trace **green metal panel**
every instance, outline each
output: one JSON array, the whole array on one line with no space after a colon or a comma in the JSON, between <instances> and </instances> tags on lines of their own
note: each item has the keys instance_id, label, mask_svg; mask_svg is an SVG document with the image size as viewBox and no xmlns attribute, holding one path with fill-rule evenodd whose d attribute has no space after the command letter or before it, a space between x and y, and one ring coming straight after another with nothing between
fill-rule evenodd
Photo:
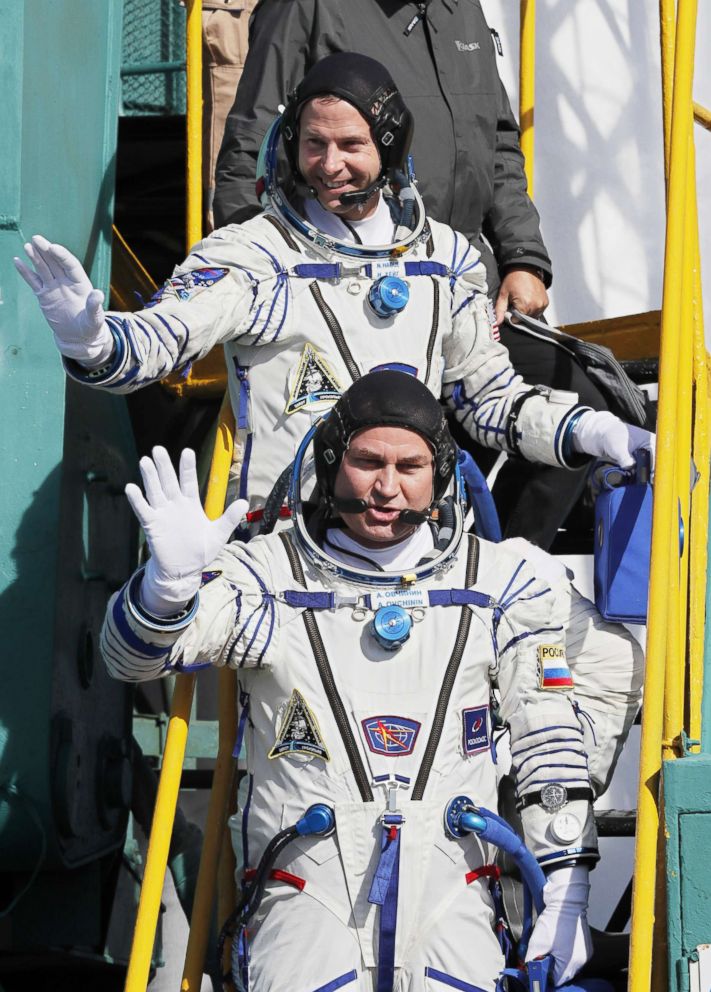
<instances>
[{"instance_id":1,"label":"green metal panel","mask_svg":"<svg viewBox=\"0 0 711 992\"><path fill-rule=\"evenodd\" d=\"M699 754L664 763L664 814L667 839L667 895L669 962L669 992L680 992L688 988L688 959L698 945L711 942L711 872L707 869L711 858L711 755Z\"/></svg>"},{"instance_id":2,"label":"green metal panel","mask_svg":"<svg viewBox=\"0 0 711 992\"><path fill-rule=\"evenodd\" d=\"M107 808L104 826L86 812L94 801L100 769L105 768L113 789L127 791L120 778L125 761L112 751L120 731L108 725L114 711L119 722L126 690L107 685L94 660L95 639L109 588L119 578L105 562L120 556L109 542L127 526L116 496L131 459L131 439L124 401L67 384L53 341L32 294L14 271L12 258L37 231L68 246L83 260L95 284L108 289L120 59L122 0L74 0L56 3L32 0L0 0L0 79L4 87L0 109L0 393L0 463L3 475L3 496L0 512L0 621L2 632L3 685L0 694L0 870L32 871L46 845L45 865L79 864L122 842L121 816ZM105 718L114 744L99 738L91 723ZM91 577L88 558L101 559L103 573ZM82 527L90 534L88 549L81 546ZM98 521L114 520L113 528L98 525Z\"/></svg>"}]
</instances>

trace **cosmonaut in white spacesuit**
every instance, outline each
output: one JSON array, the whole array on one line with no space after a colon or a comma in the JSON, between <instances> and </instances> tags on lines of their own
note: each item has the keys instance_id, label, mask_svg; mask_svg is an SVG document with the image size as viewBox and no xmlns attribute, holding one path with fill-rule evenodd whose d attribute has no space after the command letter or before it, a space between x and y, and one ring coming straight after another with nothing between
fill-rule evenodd
<instances>
[{"instance_id":1,"label":"cosmonaut in white spacesuit","mask_svg":"<svg viewBox=\"0 0 711 992\"><path fill-rule=\"evenodd\" d=\"M258 992L333 990L493 990L505 960L494 932L497 915L492 889L495 850L474 835L452 836L443 819L452 796L468 797L476 807L496 808L495 729L507 725L526 843L549 875L528 957L553 953L557 984L573 976L591 952L586 914L589 869L598 857L591 801L605 785L639 702L641 652L622 627L604 622L551 558L529 545L531 559L509 544L489 544L463 532L454 446L439 403L417 378L390 369L366 375L353 384L301 445L295 463L290 496L294 526L244 543L225 543L247 504L235 501L219 521L208 521L200 505L192 451L183 452L178 479L164 448L141 460L146 497L132 484L126 492L146 533L152 556L109 604L100 646L111 675L135 682L210 664L238 668L240 722L246 744L248 785L234 828L245 879L259 878L265 893L250 906L249 939L241 926L235 944L242 982ZM311 494L300 486L311 457L317 483ZM302 827L316 816L321 833Z\"/></svg>"},{"instance_id":2,"label":"cosmonaut in white spacesuit","mask_svg":"<svg viewBox=\"0 0 711 992\"><path fill-rule=\"evenodd\" d=\"M580 452L631 465L633 450L650 442L649 433L578 405L576 393L527 386L511 368L507 351L499 342L487 298L484 266L465 238L425 215L407 157L414 121L387 70L375 60L353 53L337 53L319 61L296 89L264 140L258 184L265 212L245 223L223 227L198 244L146 307L135 313L103 312L101 292L94 289L79 263L67 250L36 235L26 249L35 270L16 259L18 269L37 296L72 378L122 394L184 369L220 342L225 346L230 391L243 459L238 495L248 496L255 520L280 473L291 463L299 444L313 422L348 385L373 368L391 367L410 372L445 399L474 440L548 464L580 464Z\"/></svg>"}]
</instances>

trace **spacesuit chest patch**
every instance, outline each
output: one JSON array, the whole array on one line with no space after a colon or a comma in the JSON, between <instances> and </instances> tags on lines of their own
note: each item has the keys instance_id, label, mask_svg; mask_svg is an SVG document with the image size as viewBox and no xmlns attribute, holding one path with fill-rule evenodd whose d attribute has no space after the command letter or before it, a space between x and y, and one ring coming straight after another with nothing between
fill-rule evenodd
<instances>
[{"instance_id":1,"label":"spacesuit chest patch","mask_svg":"<svg viewBox=\"0 0 711 992\"><path fill-rule=\"evenodd\" d=\"M402 717L390 715L382 715L367 718L361 721L367 745L372 753L393 757L409 755L413 752L421 724L417 721Z\"/></svg>"},{"instance_id":2,"label":"spacesuit chest patch","mask_svg":"<svg viewBox=\"0 0 711 992\"><path fill-rule=\"evenodd\" d=\"M490 741L488 727L488 704L462 710L463 728L463 748L465 754L474 754L490 750Z\"/></svg>"},{"instance_id":3,"label":"spacesuit chest patch","mask_svg":"<svg viewBox=\"0 0 711 992\"><path fill-rule=\"evenodd\" d=\"M330 755L324 743L316 718L300 692L294 688L280 725L276 740L268 755L270 759L297 754L302 756L319 757L326 761L330 760Z\"/></svg>"},{"instance_id":4,"label":"spacesuit chest patch","mask_svg":"<svg viewBox=\"0 0 711 992\"><path fill-rule=\"evenodd\" d=\"M537 647L540 688L547 689L566 690L574 688L574 683L572 674L567 664L565 649L563 646L554 644L542 644Z\"/></svg>"},{"instance_id":5,"label":"spacesuit chest patch","mask_svg":"<svg viewBox=\"0 0 711 992\"><path fill-rule=\"evenodd\" d=\"M307 343L304 347L297 366L290 379L288 400L285 409L287 416L302 410L308 412L319 412L329 409L340 396L342 389L335 374L323 356L311 345Z\"/></svg>"},{"instance_id":6,"label":"spacesuit chest patch","mask_svg":"<svg viewBox=\"0 0 711 992\"><path fill-rule=\"evenodd\" d=\"M210 287L226 276L229 270L221 267L217 268L204 267L206 268L196 269L173 277L166 281L160 289L156 292L148 303L149 308L166 299L175 299L183 302L187 302L201 291Z\"/></svg>"}]
</instances>

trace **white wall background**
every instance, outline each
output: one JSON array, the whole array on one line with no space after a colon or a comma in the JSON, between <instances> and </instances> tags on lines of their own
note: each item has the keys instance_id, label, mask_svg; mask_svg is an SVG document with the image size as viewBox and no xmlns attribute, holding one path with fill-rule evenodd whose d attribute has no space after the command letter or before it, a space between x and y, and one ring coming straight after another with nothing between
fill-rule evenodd
<instances>
[{"instance_id":1,"label":"white wall background","mask_svg":"<svg viewBox=\"0 0 711 992\"><path fill-rule=\"evenodd\" d=\"M555 268L548 316L552 322L569 323L641 312L661 308L665 225L658 3L645 0L538 0L536 7L536 82L534 199L542 219L543 234ZM481 0L490 25L500 32L504 53L498 64L514 110L518 116L518 63L519 3L515 0ZM702 264L705 285L707 329L711 323L711 173L711 133L695 124ZM694 100L711 107L711 62L708 57L711 10L703 3L699 5Z\"/></svg>"}]
</instances>

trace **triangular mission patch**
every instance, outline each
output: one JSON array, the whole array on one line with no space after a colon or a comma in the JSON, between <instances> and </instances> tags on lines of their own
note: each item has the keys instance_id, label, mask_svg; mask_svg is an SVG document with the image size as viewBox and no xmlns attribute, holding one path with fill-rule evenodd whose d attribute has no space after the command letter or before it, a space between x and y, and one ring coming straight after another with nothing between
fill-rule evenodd
<instances>
[{"instance_id":1,"label":"triangular mission patch","mask_svg":"<svg viewBox=\"0 0 711 992\"><path fill-rule=\"evenodd\" d=\"M285 410L287 415L303 410L310 412L320 412L330 408L341 394L342 390L335 374L321 354L308 343L305 345L293 378L293 383Z\"/></svg>"},{"instance_id":2,"label":"triangular mission patch","mask_svg":"<svg viewBox=\"0 0 711 992\"><path fill-rule=\"evenodd\" d=\"M267 757L271 759L296 753L316 757L320 757L326 761L331 759L323 740L316 718L300 692L294 688L281 723L275 742Z\"/></svg>"}]
</instances>

